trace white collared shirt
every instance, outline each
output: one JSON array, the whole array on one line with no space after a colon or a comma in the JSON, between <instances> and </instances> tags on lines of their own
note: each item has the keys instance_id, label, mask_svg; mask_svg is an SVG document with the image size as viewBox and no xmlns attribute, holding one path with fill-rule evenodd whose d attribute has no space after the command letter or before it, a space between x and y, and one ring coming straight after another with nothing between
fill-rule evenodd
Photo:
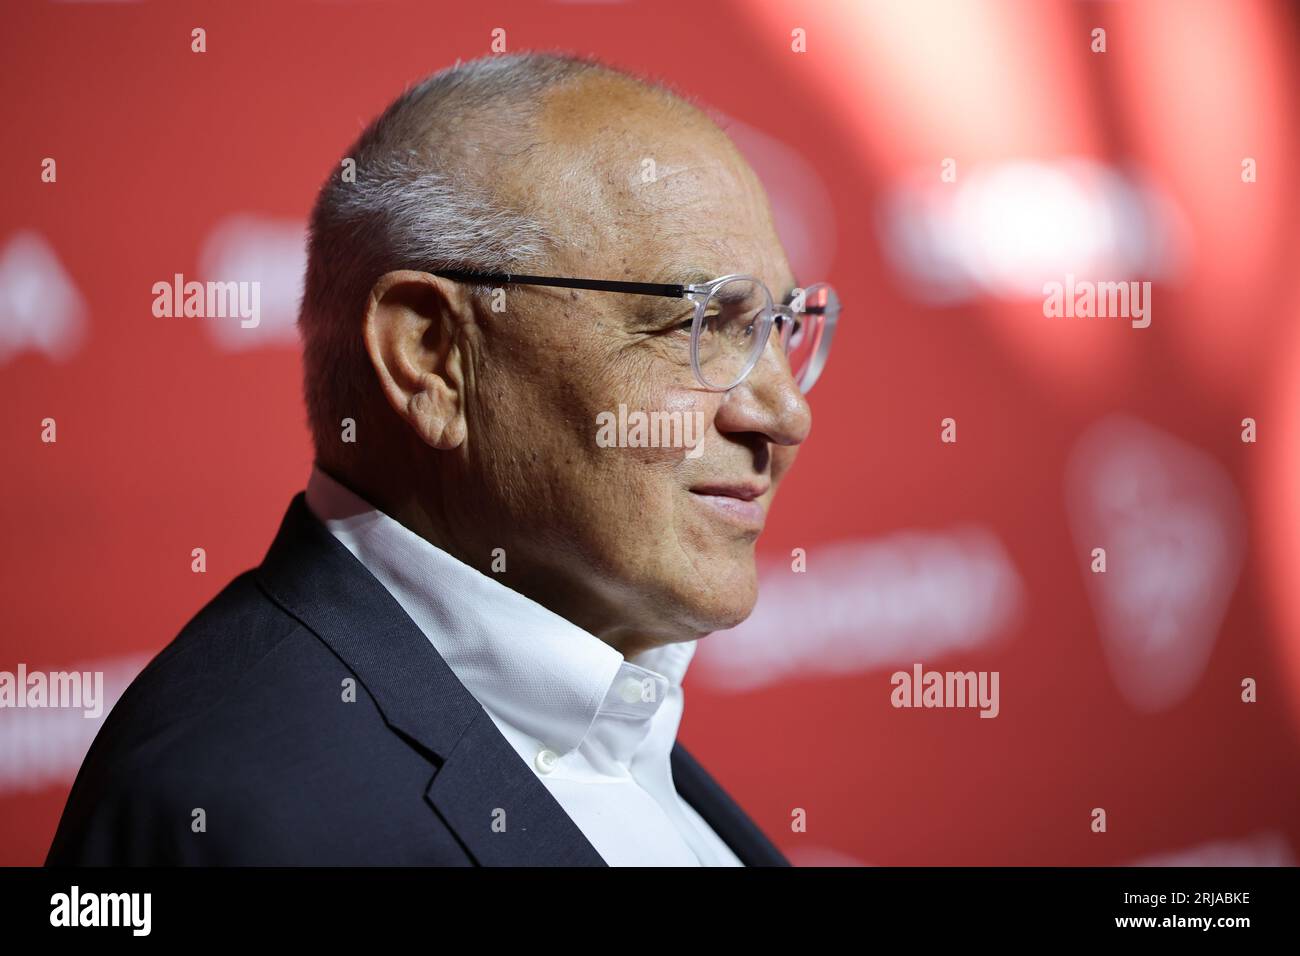
<instances>
[{"instance_id":1,"label":"white collared shirt","mask_svg":"<svg viewBox=\"0 0 1300 956\"><path fill-rule=\"evenodd\" d=\"M696 866L743 866L731 849L677 792L672 779L670 757L685 704L681 682L697 646L694 640L657 647L626 660L616 649L532 600L451 556L371 505L318 468L313 469L306 491L307 506L388 590L482 706L523 761L540 780L609 865Z\"/></svg>"}]
</instances>

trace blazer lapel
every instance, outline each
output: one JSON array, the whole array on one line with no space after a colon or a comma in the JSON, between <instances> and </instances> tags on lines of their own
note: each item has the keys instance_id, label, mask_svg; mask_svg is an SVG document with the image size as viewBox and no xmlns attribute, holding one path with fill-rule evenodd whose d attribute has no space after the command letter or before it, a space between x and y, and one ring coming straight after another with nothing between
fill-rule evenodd
<instances>
[{"instance_id":1,"label":"blazer lapel","mask_svg":"<svg viewBox=\"0 0 1300 956\"><path fill-rule=\"evenodd\" d=\"M671 752L672 775L678 792L700 815L746 866L791 866L790 862L768 839L752 820L678 741Z\"/></svg>"},{"instance_id":2,"label":"blazer lapel","mask_svg":"<svg viewBox=\"0 0 1300 956\"><path fill-rule=\"evenodd\" d=\"M389 727L428 758L437 769L424 797L479 865L607 865L579 828L515 752L480 705L384 586L312 515L301 492L292 500L278 533L256 575L263 592L324 641L355 674L371 695Z\"/></svg>"},{"instance_id":3,"label":"blazer lapel","mask_svg":"<svg viewBox=\"0 0 1300 956\"><path fill-rule=\"evenodd\" d=\"M608 865L577 826L526 766L485 712L473 721L427 789L425 798L455 832L480 865L497 866L603 866Z\"/></svg>"}]
</instances>

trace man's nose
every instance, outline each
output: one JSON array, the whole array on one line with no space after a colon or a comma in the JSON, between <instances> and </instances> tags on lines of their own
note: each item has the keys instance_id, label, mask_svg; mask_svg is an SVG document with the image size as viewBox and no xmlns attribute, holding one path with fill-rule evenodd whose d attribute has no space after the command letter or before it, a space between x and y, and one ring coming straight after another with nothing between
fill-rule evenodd
<instances>
[{"instance_id":1,"label":"man's nose","mask_svg":"<svg viewBox=\"0 0 1300 956\"><path fill-rule=\"evenodd\" d=\"M781 351L779 335L774 322L772 331L758 362L745 379L727 393L717 412L714 425L722 432L756 432L778 445L797 445L806 439L811 427L811 407L792 376L787 361Z\"/></svg>"}]
</instances>

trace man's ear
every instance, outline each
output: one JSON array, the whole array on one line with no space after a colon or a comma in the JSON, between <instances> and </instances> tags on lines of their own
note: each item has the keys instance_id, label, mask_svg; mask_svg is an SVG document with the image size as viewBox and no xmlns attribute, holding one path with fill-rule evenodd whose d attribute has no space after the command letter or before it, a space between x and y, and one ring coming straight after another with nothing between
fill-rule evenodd
<instances>
[{"instance_id":1,"label":"man's ear","mask_svg":"<svg viewBox=\"0 0 1300 956\"><path fill-rule=\"evenodd\" d=\"M467 306L458 286L426 273L400 269L381 276L372 288L365 313L363 329L365 345L382 390L393 408L429 446L446 451L460 446L466 438L465 398L460 337L460 329Z\"/></svg>"}]
</instances>

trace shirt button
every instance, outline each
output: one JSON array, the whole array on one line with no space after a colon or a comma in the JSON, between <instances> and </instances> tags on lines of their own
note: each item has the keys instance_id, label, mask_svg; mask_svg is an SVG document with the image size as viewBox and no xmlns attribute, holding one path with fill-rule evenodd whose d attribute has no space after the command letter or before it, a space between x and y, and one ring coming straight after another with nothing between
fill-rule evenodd
<instances>
[{"instance_id":1,"label":"shirt button","mask_svg":"<svg viewBox=\"0 0 1300 956\"><path fill-rule=\"evenodd\" d=\"M543 749L537 753L535 764L539 772L545 774L551 773L555 768L558 761L558 756L554 751L547 749Z\"/></svg>"},{"instance_id":2,"label":"shirt button","mask_svg":"<svg viewBox=\"0 0 1300 956\"><path fill-rule=\"evenodd\" d=\"M642 683L639 679L632 677L628 677L623 683L620 689L620 696L625 702L630 704L643 702L643 687Z\"/></svg>"}]
</instances>

